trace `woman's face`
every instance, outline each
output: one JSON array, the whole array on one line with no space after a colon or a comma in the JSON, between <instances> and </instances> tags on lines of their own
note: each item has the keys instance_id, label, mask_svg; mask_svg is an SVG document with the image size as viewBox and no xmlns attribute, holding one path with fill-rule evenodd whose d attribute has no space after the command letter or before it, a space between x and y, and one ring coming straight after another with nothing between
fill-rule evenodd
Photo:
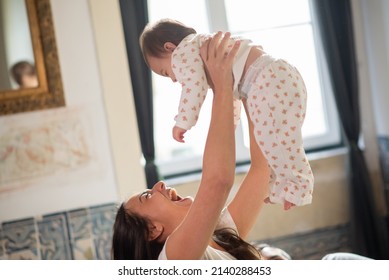
<instances>
[{"instance_id":1,"label":"woman's face","mask_svg":"<svg viewBox=\"0 0 389 280\"><path fill-rule=\"evenodd\" d=\"M133 196L129 199L125 206L125 208L149 219L153 223L159 223L163 225L166 233L170 233L179 225L186 215L193 202L193 198L189 197L183 198L178 195L175 189L167 187L164 182L160 181L154 185L152 189L148 189L141 193Z\"/></svg>"}]
</instances>

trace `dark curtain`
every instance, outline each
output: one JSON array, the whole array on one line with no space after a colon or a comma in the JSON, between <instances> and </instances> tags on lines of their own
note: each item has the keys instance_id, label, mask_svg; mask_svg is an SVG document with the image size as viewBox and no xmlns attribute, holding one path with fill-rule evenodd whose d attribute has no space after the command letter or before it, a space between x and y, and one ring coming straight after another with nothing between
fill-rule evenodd
<instances>
[{"instance_id":1,"label":"dark curtain","mask_svg":"<svg viewBox=\"0 0 389 280\"><path fill-rule=\"evenodd\" d=\"M355 253L361 254L376 259L389 259L387 230L384 223L384 217L379 216L376 209L373 194L373 190L363 153L358 146L358 141L360 133L360 118L359 95L355 45L353 33L351 4L349 0L312 0L313 6L321 34L326 58L328 65L338 111L349 148L349 175L351 211L351 219L350 223L352 247Z\"/></svg>"},{"instance_id":2,"label":"dark curtain","mask_svg":"<svg viewBox=\"0 0 389 280\"><path fill-rule=\"evenodd\" d=\"M137 120L142 151L145 159L145 170L147 185L150 189L159 179L159 176L157 168L154 162L155 156L153 122L153 103L152 88L151 73L144 61L139 45L139 37L145 26L148 22L148 14L147 1L141 0L120 0L120 6L125 39L129 66L130 66L130 71L136 109Z\"/></svg>"}]
</instances>

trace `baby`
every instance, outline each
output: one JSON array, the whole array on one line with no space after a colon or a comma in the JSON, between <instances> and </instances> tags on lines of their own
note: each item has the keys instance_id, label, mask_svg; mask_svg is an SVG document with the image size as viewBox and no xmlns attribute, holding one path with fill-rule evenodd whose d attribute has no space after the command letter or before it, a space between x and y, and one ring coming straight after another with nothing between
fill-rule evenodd
<instances>
[{"instance_id":1,"label":"baby","mask_svg":"<svg viewBox=\"0 0 389 280\"><path fill-rule=\"evenodd\" d=\"M239 121L242 102L254 127L255 139L266 159L271 170L269 195L267 202L284 204L284 208L288 209L294 205L299 206L311 204L314 178L304 150L301 129L305 117L307 93L303 79L297 69L284 60L275 58L265 53L261 47L253 45L250 40L240 39L240 48L234 62L233 70L234 80L234 122L236 126ZM173 136L176 141L184 142L184 133L195 125L209 86L200 53L200 46L212 35L206 34L197 34L194 29L174 20L164 19L147 25L140 37L140 45L146 62L154 73L171 78L173 82L179 82L182 86L182 90L178 112L175 118L176 123L173 129ZM231 39L230 48L235 39Z\"/></svg>"}]
</instances>

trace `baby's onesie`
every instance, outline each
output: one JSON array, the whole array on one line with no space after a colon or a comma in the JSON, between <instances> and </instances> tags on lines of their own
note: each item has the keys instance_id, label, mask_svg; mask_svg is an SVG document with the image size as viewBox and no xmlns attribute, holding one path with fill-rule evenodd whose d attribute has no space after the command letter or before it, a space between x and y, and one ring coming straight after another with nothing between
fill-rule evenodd
<instances>
[{"instance_id":1,"label":"baby's onesie","mask_svg":"<svg viewBox=\"0 0 389 280\"><path fill-rule=\"evenodd\" d=\"M266 54L258 58L249 68L240 86L239 83L242 77L245 64L252 45L250 40L241 40L241 45L233 65L234 83L234 122L236 126L240 120L241 99L247 99L249 115L254 127L254 133L256 141L267 160L271 171L271 176L269 184L269 198L272 203L282 203L286 200L299 206L311 203L314 179L311 169L304 150L301 129L305 117L306 105L306 90L303 79L297 69L284 60L274 58ZM209 88L200 54L200 47L209 36L201 34L190 34L176 48L172 55L172 68L182 87L180 102L177 115L175 118L176 126L188 130L196 124L203 103ZM234 40L232 38L229 47L233 46Z\"/></svg>"}]
</instances>

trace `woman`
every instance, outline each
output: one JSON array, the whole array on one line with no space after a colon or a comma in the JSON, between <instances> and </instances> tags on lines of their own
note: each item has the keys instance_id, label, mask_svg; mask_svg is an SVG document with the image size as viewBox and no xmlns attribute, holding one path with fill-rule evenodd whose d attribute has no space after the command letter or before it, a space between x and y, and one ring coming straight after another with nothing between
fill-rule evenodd
<instances>
[{"instance_id":1,"label":"woman","mask_svg":"<svg viewBox=\"0 0 389 280\"><path fill-rule=\"evenodd\" d=\"M230 37L229 32L222 37L223 33L219 32L201 48L201 55L207 70L208 77L214 94L211 120L204 152L202 176L198 192L195 199L189 197L183 198L178 195L175 190L166 186L163 182L159 182L151 189L133 196L119 208L114 226L112 253L114 259L261 259L260 254L251 245L244 241L252 227L267 195L267 189L270 173L265 159L257 145L253 142L251 167L234 198L224 210L226 202L234 181L235 169L235 144L233 114L233 88L232 63L239 47L239 41L237 41L231 51L227 52L227 43ZM253 135L250 136L251 141L255 141Z\"/></svg>"}]
</instances>

